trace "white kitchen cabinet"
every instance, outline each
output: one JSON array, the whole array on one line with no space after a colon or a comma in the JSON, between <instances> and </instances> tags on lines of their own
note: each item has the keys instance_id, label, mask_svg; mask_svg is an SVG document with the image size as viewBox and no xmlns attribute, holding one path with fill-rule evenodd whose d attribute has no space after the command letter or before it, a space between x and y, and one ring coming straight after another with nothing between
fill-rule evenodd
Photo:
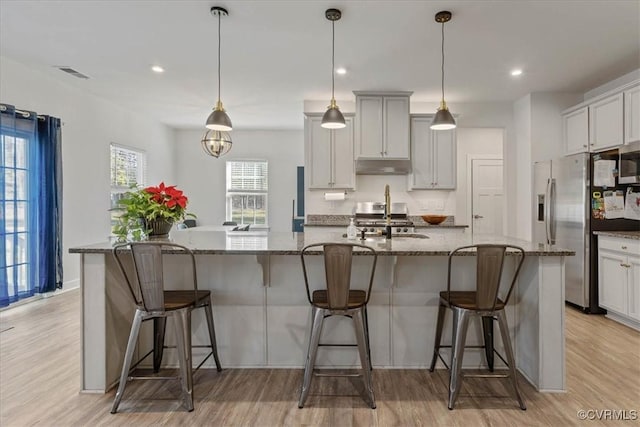
<instances>
[{"instance_id":1,"label":"white kitchen cabinet","mask_svg":"<svg viewBox=\"0 0 640 427\"><path fill-rule=\"evenodd\" d=\"M416 115L411 117L411 144L412 172L409 176L409 188L413 190L422 189L456 189L456 135L455 130L439 131L434 131L429 128L433 117L432 115Z\"/></svg>"},{"instance_id":2,"label":"white kitchen cabinet","mask_svg":"<svg viewBox=\"0 0 640 427\"><path fill-rule=\"evenodd\" d=\"M633 142L640 141L640 85L636 86L624 91L624 143L628 144Z\"/></svg>"},{"instance_id":3,"label":"white kitchen cabinet","mask_svg":"<svg viewBox=\"0 0 640 427\"><path fill-rule=\"evenodd\" d=\"M563 114L563 136L565 147L565 154L567 155L589 151L589 121L588 107L585 106L576 110Z\"/></svg>"},{"instance_id":4,"label":"white kitchen cabinet","mask_svg":"<svg viewBox=\"0 0 640 427\"><path fill-rule=\"evenodd\" d=\"M355 131L356 159L410 159L409 98L412 92L400 92L380 93L362 92L356 91L356 120Z\"/></svg>"},{"instance_id":5,"label":"white kitchen cabinet","mask_svg":"<svg viewBox=\"0 0 640 427\"><path fill-rule=\"evenodd\" d=\"M640 256L636 254L637 255L629 255L627 259L628 285L628 315L636 321L640 322Z\"/></svg>"},{"instance_id":6,"label":"white kitchen cabinet","mask_svg":"<svg viewBox=\"0 0 640 427\"><path fill-rule=\"evenodd\" d=\"M626 239L600 235L598 239L598 275L599 305L609 311L607 316L640 330L640 240Z\"/></svg>"},{"instance_id":7,"label":"white kitchen cabinet","mask_svg":"<svg viewBox=\"0 0 640 427\"><path fill-rule=\"evenodd\" d=\"M599 151L604 149L613 148L622 145L624 140L623 135L623 93L621 92L600 100L589 105L589 139L590 151Z\"/></svg>"},{"instance_id":8,"label":"white kitchen cabinet","mask_svg":"<svg viewBox=\"0 0 640 427\"><path fill-rule=\"evenodd\" d=\"M330 130L321 127L322 114L307 114L305 118L305 155L306 177L309 189L355 189L355 174L353 154L353 115L345 115L346 128Z\"/></svg>"}]
</instances>

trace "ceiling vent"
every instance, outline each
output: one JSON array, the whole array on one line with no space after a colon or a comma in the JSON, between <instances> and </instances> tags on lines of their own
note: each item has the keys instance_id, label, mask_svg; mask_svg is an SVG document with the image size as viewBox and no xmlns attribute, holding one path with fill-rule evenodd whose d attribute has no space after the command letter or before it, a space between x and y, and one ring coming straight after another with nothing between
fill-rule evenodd
<instances>
[{"instance_id":1,"label":"ceiling vent","mask_svg":"<svg viewBox=\"0 0 640 427\"><path fill-rule=\"evenodd\" d=\"M65 66L58 66L57 68L62 71L71 75L77 78L84 79L89 79L89 77L83 74L72 68Z\"/></svg>"}]
</instances>

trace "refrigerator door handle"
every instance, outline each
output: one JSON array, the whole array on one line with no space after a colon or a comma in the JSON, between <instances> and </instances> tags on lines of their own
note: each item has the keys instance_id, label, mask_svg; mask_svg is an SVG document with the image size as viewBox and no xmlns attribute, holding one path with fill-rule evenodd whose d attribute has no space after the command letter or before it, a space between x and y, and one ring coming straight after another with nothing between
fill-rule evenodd
<instances>
[{"instance_id":1,"label":"refrigerator door handle","mask_svg":"<svg viewBox=\"0 0 640 427\"><path fill-rule=\"evenodd\" d=\"M549 243L553 246L556 242L556 180L553 178L549 180L549 197L548 201L549 209L548 231L549 239Z\"/></svg>"},{"instance_id":2,"label":"refrigerator door handle","mask_svg":"<svg viewBox=\"0 0 640 427\"><path fill-rule=\"evenodd\" d=\"M550 222L551 221L550 214L550 206L551 202L550 198L551 188L551 178L547 179L547 184L545 192L544 218L545 231L546 243L550 245Z\"/></svg>"}]
</instances>

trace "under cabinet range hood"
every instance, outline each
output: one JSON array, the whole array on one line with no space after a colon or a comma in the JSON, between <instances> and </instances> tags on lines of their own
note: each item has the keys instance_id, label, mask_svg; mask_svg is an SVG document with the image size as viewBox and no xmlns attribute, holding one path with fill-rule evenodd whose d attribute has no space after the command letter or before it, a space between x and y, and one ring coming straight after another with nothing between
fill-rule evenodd
<instances>
[{"instance_id":1,"label":"under cabinet range hood","mask_svg":"<svg viewBox=\"0 0 640 427\"><path fill-rule=\"evenodd\" d=\"M386 159L374 160L364 160L360 159L356 161L356 174L361 175L405 175L411 172L411 160L390 160Z\"/></svg>"}]
</instances>

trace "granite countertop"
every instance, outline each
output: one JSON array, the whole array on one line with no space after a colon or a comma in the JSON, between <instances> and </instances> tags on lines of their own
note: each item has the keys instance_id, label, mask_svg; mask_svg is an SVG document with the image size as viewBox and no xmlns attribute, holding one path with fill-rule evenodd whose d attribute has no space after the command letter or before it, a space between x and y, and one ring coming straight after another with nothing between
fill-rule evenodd
<instances>
[{"instance_id":1,"label":"granite countertop","mask_svg":"<svg viewBox=\"0 0 640 427\"><path fill-rule=\"evenodd\" d=\"M349 225L352 215L332 215L308 214L307 222L303 225L306 227L346 227ZM454 216L449 216L443 223L436 225L429 224L422 220L421 216L415 216L409 215L408 219L414 223L414 228L432 228L436 229L441 228L468 228L468 225L464 225L454 224Z\"/></svg>"},{"instance_id":2,"label":"granite countertop","mask_svg":"<svg viewBox=\"0 0 640 427\"><path fill-rule=\"evenodd\" d=\"M640 240L640 230L636 231L594 231L593 233L597 235L601 235L606 236L621 238L636 240Z\"/></svg>"},{"instance_id":3,"label":"granite countertop","mask_svg":"<svg viewBox=\"0 0 640 427\"><path fill-rule=\"evenodd\" d=\"M463 246L480 243L504 243L522 247L527 255L544 256L554 256L575 255L575 252L551 246L533 243L513 238L490 235L471 235L464 233L448 236L441 235L430 238L395 237L389 241L382 237L370 237L365 240L347 240L341 232L328 232L320 229L304 233L286 232L268 232L264 231L232 232L201 230L196 227L184 230L173 230L168 241L189 247L197 254L238 254L261 255L299 255L302 248L309 244L327 242L359 243L375 248L379 255L426 256L445 256L454 249ZM103 242L69 249L69 253L110 253L113 246L113 242Z\"/></svg>"}]
</instances>

